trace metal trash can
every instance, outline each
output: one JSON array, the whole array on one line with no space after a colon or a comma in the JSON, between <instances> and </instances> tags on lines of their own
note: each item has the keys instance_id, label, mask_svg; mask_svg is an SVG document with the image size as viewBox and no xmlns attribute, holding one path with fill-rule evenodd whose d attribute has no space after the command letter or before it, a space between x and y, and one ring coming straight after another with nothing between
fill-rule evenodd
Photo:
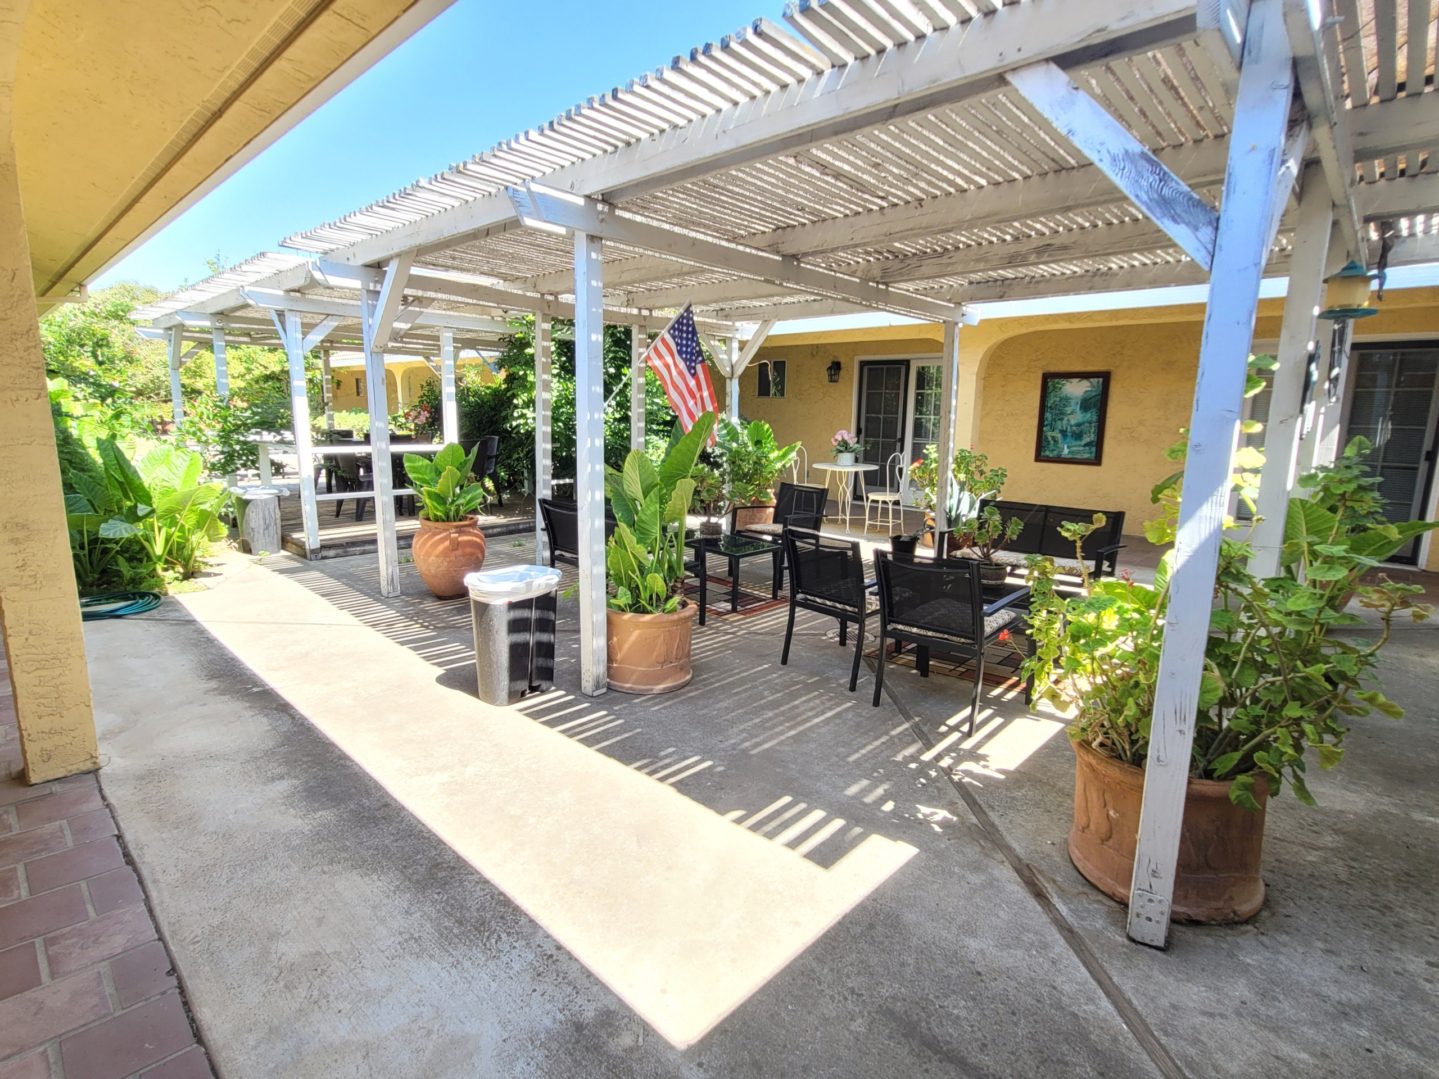
<instances>
[{"instance_id":1,"label":"metal trash can","mask_svg":"<svg viewBox=\"0 0 1439 1079\"><path fill-rule=\"evenodd\" d=\"M512 705L529 694L549 688L553 684L556 612L556 592L560 579L560 570L542 565L524 565L467 574L465 582L470 598L479 699L494 705Z\"/></svg>"}]
</instances>

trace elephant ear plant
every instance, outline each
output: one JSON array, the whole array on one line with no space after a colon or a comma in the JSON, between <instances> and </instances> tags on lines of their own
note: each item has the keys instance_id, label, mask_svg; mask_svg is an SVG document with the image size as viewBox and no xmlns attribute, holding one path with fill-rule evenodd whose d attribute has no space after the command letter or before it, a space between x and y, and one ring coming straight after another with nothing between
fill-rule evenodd
<instances>
[{"instance_id":1,"label":"elephant ear plant","mask_svg":"<svg viewBox=\"0 0 1439 1079\"><path fill-rule=\"evenodd\" d=\"M467 454L459 444L451 443L444 446L432 459L422 455L406 453L403 459L404 467L424 508L424 516L432 522L459 522L475 515L479 508L486 503L490 495L483 483L472 479L473 468L478 450L478 445Z\"/></svg>"},{"instance_id":2,"label":"elephant ear plant","mask_svg":"<svg viewBox=\"0 0 1439 1079\"><path fill-rule=\"evenodd\" d=\"M1430 610L1413 599L1423 589L1370 573L1417 536L1439 526L1436 521L1390 522L1383 517L1378 478L1363 463L1370 444L1355 438L1335 464L1301 478L1306 497L1293 497L1288 506L1278 575L1258 577L1248 568L1253 549L1231 521L1222 540L1189 769L1192 778L1227 781L1230 801L1255 810L1257 782L1276 795L1287 782L1301 802L1314 803L1305 779L1310 749L1324 770L1342 761L1346 717L1378 713L1397 718L1403 711L1381 692L1375 673L1378 655L1400 613L1422 621ZM1151 586L1126 579L1084 580L1080 596L1064 596L1055 591L1053 562L1037 560L1031 628L1037 650L1027 665L1038 695L1078 714L1070 736L1110 758L1141 767L1146 760L1169 590L1181 472L1157 485L1152 496L1166 511L1145 529L1152 541L1170 546ZM1068 526L1067 536L1078 543L1099 521ZM1352 598L1371 614L1366 620L1346 610Z\"/></svg>"},{"instance_id":3,"label":"elephant ear plant","mask_svg":"<svg viewBox=\"0 0 1439 1079\"><path fill-rule=\"evenodd\" d=\"M673 613L681 608L681 585L684 575L685 521L696 488L691 474L716 422L714 413L701 415L689 431L672 443L662 461L656 466L641 450L630 451L621 470L607 468L605 487L617 523L606 549L606 565L611 593L608 606L615 611L638 613Z\"/></svg>"}]
</instances>

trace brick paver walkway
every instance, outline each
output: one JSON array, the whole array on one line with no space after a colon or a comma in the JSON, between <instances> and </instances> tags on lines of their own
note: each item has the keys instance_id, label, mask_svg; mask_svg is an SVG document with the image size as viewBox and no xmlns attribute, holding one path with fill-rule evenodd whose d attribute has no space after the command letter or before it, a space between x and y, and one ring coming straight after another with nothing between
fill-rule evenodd
<instances>
[{"instance_id":1,"label":"brick paver walkway","mask_svg":"<svg viewBox=\"0 0 1439 1079\"><path fill-rule=\"evenodd\" d=\"M12 692L0 640L0 1079L210 1079L211 1069L193 1028L167 953L93 773L32 787L23 784Z\"/></svg>"}]
</instances>

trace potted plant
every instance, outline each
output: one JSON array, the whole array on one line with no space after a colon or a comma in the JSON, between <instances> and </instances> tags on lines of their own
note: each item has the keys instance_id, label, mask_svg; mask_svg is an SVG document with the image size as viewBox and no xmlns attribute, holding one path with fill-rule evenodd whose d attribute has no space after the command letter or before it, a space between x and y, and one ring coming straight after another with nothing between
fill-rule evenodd
<instances>
[{"instance_id":1,"label":"potted plant","mask_svg":"<svg viewBox=\"0 0 1439 1079\"><path fill-rule=\"evenodd\" d=\"M1304 778L1312 749L1321 769L1334 768L1343 758L1344 718L1376 712L1398 718L1402 712L1377 685L1375 664L1397 614L1426 619L1429 609L1413 601L1420 588L1367 574L1420 533L1439 526L1439 522L1387 523L1379 512L1378 479L1363 466L1368 443L1356 438L1337 463L1302 479L1309 497L1294 497L1288 505L1280 571L1275 577L1258 578L1248 568L1252 545L1233 534L1222 537L1214 605L1205 651L1173 904L1176 919L1203 922L1243 921L1258 911L1265 897L1260 865L1266 802L1287 784L1305 804L1314 804ZM1116 900L1128 901L1171 568L1172 550L1163 558L1153 583L1083 577L1080 596L1060 596L1053 587L1053 562L1037 559L1030 621L1034 652L1025 667L1038 695L1076 713L1070 732L1077 758L1074 819L1067 844L1072 862L1085 877ZM1180 474L1159 483L1153 495L1165 513L1145 528L1153 543L1174 544ZM1370 611L1380 630L1372 642L1352 638L1347 631L1364 621L1344 608L1351 595ZM1101 521L1063 526L1076 544Z\"/></svg>"},{"instance_id":2,"label":"potted plant","mask_svg":"<svg viewBox=\"0 0 1439 1079\"><path fill-rule=\"evenodd\" d=\"M701 517L698 528L700 534L708 538L719 538L722 534L722 519L728 508L728 501L724 477L716 467L702 463L695 466L691 478L696 482L691 509Z\"/></svg>"},{"instance_id":3,"label":"potted plant","mask_svg":"<svg viewBox=\"0 0 1439 1079\"><path fill-rule=\"evenodd\" d=\"M672 442L663 460L656 466L640 449L629 452L622 470L606 469L606 492L617 523L605 549L609 596L607 614L608 681L612 688L634 693L657 693L682 688L691 680L691 637L697 608L684 598L686 515L694 495L695 482L690 476L715 423L714 413L701 415L687 433Z\"/></svg>"},{"instance_id":4,"label":"potted plant","mask_svg":"<svg viewBox=\"0 0 1439 1079\"><path fill-rule=\"evenodd\" d=\"M780 446L770 425L762 420L741 423L726 417L719 421L717 447L728 503L735 508L735 528L741 529L772 521L775 488L783 470L794 461L800 442Z\"/></svg>"},{"instance_id":5,"label":"potted plant","mask_svg":"<svg viewBox=\"0 0 1439 1079\"><path fill-rule=\"evenodd\" d=\"M986 584L1003 583L1008 568L994 561L994 554L1019 535L1023 527L1023 521L1015 516L1005 520L998 508L992 505L981 508L981 501L999 499L1007 479L1007 468L989 465L987 455L964 448L955 449L952 459L946 509L950 527L948 549L950 553L973 558L981 563L981 578ZM936 526L935 510L938 500L938 447L932 443L925 448L923 457L911 466L909 478L917 505L925 511L926 541L932 544Z\"/></svg>"},{"instance_id":6,"label":"potted plant","mask_svg":"<svg viewBox=\"0 0 1439 1079\"><path fill-rule=\"evenodd\" d=\"M465 594L464 576L482 567L486 551L486 540L478 525L477 510L487 501L489 494L484 485L472 477L476 450L467 454L459 444L449 443L431 458L409 452L403 457L404 468L423 506L419 516L419 530L411 544L414 563L426 585L438 598L451 598Z\"/></svg>"},{"instance_id":7,"label":"potted plant","mask_svg":"<svg viewBox=\"0 0 1439 1079\"><path fill-rule=\"evenodd\" d=\"M844 466L855 465L857 454L862 451L862 442L855 436L845 429L841 429L832 436L832 453L836 464Z\"/></svg>"}]
</instances>

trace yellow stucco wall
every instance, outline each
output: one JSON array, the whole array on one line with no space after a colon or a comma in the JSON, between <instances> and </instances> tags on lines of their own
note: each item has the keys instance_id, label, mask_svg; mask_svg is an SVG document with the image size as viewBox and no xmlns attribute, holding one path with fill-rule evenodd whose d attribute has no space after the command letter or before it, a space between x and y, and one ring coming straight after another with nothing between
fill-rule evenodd
<instances>
[{"instance_id":1,"label":"yellow stucco wall","mask_svg":"<svg viewBox=\"0 0 1439 1079\"><path fill-rule=\"evenodd\" d=\"M961 377L955 442L983 451L1011 473L1006 495L1019 499L1126 511L1126 530L1136 534L1154 510L1148 496L1153 483L1173 470L1163 453L1188 422L1202 326L1203 306L1186 306L990 320L961 328ZM937 357L943 345L940 326L926 325L771 336L756 360L787 360L785 398L759 399L757 364L741 375L741 410L746 417L770 421L780 441L802 440L813 463L829 460L829 440L835 429L855 426L855 389L861 359ZM1034 460L1041 376L1045 371L1109 370L1112 377L1101 465L1041 464ZM1378 316L1357 324L1356 342L1439 338L1439 288L1389 292ZM1273 342L1279 334L1282 301L1266 300L1256 326L1256 342ZM834 358L842 362L841 382L829 385L824 370ZM1439 570L1439 542L1431 545L1426 568Z\"/></svg>"},{"instance_id":2,"label":"yellow stucco wall","mask_svg":"<svg viewBox=\"0 0 1439 1079\"><path fill-rule=\"evenodd\" d=\"M403 386L403 403L406 408L413 405L426 385L438 381L438 377L427 363L418 360L411 363L397 363L388 365L386 374L388 409L391 415L401 410L400 386ZM367 408L367 383L364 368L356 366L336 367L332 371L332 408L339 410ZM456 361L462 369L480 365L482 380L487 379L489 370L483 360L470 357Z\"/></svg>"}]
</instances>

